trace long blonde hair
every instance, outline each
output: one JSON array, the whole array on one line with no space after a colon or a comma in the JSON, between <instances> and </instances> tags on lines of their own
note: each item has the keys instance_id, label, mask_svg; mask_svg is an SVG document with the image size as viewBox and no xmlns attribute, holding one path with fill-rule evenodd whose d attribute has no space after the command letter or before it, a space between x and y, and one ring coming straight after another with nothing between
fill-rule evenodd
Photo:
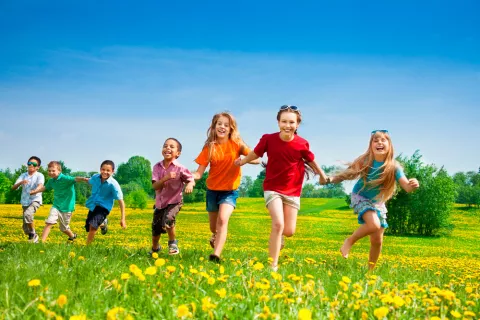
<instances>
[{"instance_id":1,"label":"long blonde hair","mask_svg":"<svg viewBox=\"0 0 480 320\"><path fill-rule=\"evenodd\" d=\"M350 163L348 168L338 174L334 175L342 180L353 180L358 178L363 179L363 185L362 189L367 188L369 189L379 187L380 191L376 198L381 201L385 201L391 198L395 192L396 186L395 169L401 166L394 158L394 148L389 135L388 132L377 131L372 134L369 143L367 151ZM385 137L388 141L390 146L383 165L376 170L382 171L378 178L367 182L367 177L370 169L372 168L374 159L374 154L372 150L373 139Z\"/></svg>"},{"instance_id":2,"label":"long blonde hair","mask_svg":"<svg viewBox=\"0 0 480 320\"><path fill-rule=\"evenodd\" d=\"M207 131L207 138L203 147L207 147L209 150L209 160L211 159L213 154L214 154L217 143L217 137L215 128L217 122L220 117L225 117L229 119L230 132L229 133L228 139L238 144L241 148L240 152L241 154L243 149L246 145L240 135L236 121L234 117L231 113L225 111L220 113L215 114L212 119L211 124Z\"/></svg>"}]
</instances>

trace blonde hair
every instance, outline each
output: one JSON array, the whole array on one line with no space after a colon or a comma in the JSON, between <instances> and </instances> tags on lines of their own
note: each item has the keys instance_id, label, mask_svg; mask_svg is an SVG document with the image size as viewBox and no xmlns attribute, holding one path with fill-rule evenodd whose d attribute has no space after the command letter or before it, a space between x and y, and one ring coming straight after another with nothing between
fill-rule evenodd
<instances>
[{"instance_id":1,"label":"blonde hair","mask_svg":"<svg viewBox=\"0 0 480 320\"><path fill-rule=\"evenodd\" d=\"M61 173L62 170L61 163L58 161L50 161L48 164L48 168L52 167L56 167Z\"/></svg>"},{"instance_id":2,"label":"blonde hair","mask_svg":"<svg viewBox=\"0 0 480 320\"><path fill-rule=\"evenodd\" d=\"M209 162L214 153L217 142L216 127L217 122L220 117L226 117L229 121L230 132L229 133L228 139L231 140L239 145L241 149L240 154L246 145L242 138L240 136L235 118L231 113L225 111L220 113L215 114L212 119L211 124L207 131L207 138L203 147L207 147L209 150Z\"/></svg>"},{"instance_id":3,"label":"blonde hair","mask_svg":"<svg viewBox=\"0 0 480 320\"><path fill-rule=\"evenodd\" d=\"M395 169L401 166L394 158L394 149L389 133L377 131L371 135L367 151L350 163L348 168L334 175L342 180L353 180L359 178L363 180L363 185L362 189L367 188L369 189L378 187L380 191L376 198L382 201L386 201L392 197L396 189ZM382 138L385 137L389 142L390 146L383 165L377 169L381 172L378 178L367 182L367 178L369 171L372 167L374 159L374 154L372 150L372 142L377 138Z\"/></svg>"}]
</instances>

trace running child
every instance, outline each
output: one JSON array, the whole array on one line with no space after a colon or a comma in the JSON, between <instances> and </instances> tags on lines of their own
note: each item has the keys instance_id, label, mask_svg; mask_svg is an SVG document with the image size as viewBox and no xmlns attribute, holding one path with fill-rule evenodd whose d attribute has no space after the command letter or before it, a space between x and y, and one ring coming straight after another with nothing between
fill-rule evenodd
<instances>
[{"instance_id":1,"label":"running child","mask_svg":"<svg viewBox=\"0 0 480 320\"><path fill-rule=\"evenodd\" d=\"M397 181L406 192L412 192L420 186L416 178L407 179L400 164L395 161L393 145L388 130L374 130L371 134L368 149L360 156L351 163L347 169L327 179L327 183L339 183L345 180L359 179L352 190L350 207L354 209L354 213L358 215L358 223L362 225L349 237L345 240L340 250L343 257L347 258L351 248L357 241L366 236L370 236L369 270L373 270L381 253L384 231L388 227L385 202L393 196Z\"/></svg>"},{"instance_id":2,"label":"running child","mask_svg":"<svg viewBox=\"0 0 480 320\"><path fill-rule=\"evenodd\" d=\"M306 165L308 170L320 175L320 181L325 182L326 178L325 174L315 161L315 156L310 150L308 141L297 134L297 130L302 120L302 116L298 106L282 105L277 114L277 120L280 131L270 134L263 135L256 147L245 158L236 160L235 164L239 166L261 157L266 153L268 157L268 163L266 167L266 176L263 184L265 201L272 220L271 232L269 243L269 254L272 260L271 266L274 271L278 270L278 264L279 254L284 244L284 236L291 237L295 233L297 216L300 205L300 198Z\"/></svg>"},{"instance_id":3,"label":"running child","mask_svg":"<svg viewBox=\"0 0 480 320\"><path fill-rule=\"evenodd\" d=\"M214 115L207 133L207 139L201 152L194 161L199 165L197 171L193 173L195 180L200 179L209 164L210 168L207 180L206 209L209 214L210 229L212 233L210 240L210 244L215 251L209 257L210 261L219 262L221 253L226 242L228 225L229 219L236 206L236 201L238 197L238 189L241 179L241 171L239 167L234 165L234 161L242 155L247 155L250 150L240 136L235 119L229 112L223 112ZM253 164L259 164L259 160L249 162Z\"/></svg>"},{"instance_id":4,"label":"running child","mask_svg":"<svg viewBox=\"0 0 480 320\"><path fill-rule=\"evenodd\" d=\"M152 224L152 247L150 254L154 252L159 252L161 249L159 242L161 234L168 233L168 239L169 254L174 255L179 253L178 243L175 232L176 217L180 210L183 204L182 197L182 191L185 184L185 193L191 193L195 184L193 176L191 172L176 160L180 156L182 149L182 145L176 138L168 138L164 143L162 150L162 154L164 159L153 166L152 175L152 186L156 193L154 214Z\"/></svg>"}]
</instances>

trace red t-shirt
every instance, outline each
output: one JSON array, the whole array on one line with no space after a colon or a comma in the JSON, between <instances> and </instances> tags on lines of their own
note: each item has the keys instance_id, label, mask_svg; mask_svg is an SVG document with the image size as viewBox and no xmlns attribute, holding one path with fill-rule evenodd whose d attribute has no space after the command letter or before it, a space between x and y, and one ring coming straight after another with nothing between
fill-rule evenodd
<instances>
[{"instance_id":1,"label":"red t-shirt","mask_svg":"<svg viewBox=\"0 0 480 320\"><path fill-rule=\"evenodd\" d=\"M268 164L266 170L266 177L263 186L265 191L275 191L288 196L300 196L304 177L304 163L314 161L314 155L309 149L309 143L304 139L297 135L295 135L293 140L288 142L281 140L279 131L275 133L263 135L256 147L254 149L255 154L261 158L266 151L268 158Z\"/></svg>"}]
</instances>

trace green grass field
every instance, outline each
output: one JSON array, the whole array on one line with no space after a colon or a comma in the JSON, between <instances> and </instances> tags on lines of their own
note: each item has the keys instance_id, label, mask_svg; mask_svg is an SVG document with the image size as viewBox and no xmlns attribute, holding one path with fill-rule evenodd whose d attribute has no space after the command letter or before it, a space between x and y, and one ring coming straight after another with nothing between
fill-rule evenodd
<instances>
[{"instance_id":1,"label":"green grass field","mask_svg":"<svg viewBox=\"0 0 480 320\"><path fill-rule=\"evenodd\" d=\"M163 250L156 259L148 256L151 239L151 210L127 210L127 230L122 230L119 225L119 211L117 207L111 212L109 233L104 236L98 234L93 245L86 247L83 227L87 209L77 206L71 228L80 235L75 244L67 244L66 236L54 227L46 244L32 244L27 242L21 228L21 207L17 205L0 205L0 319L172 319L177 318L218 319L473 319L480 317L480 212L457 207L453 216L454 232L446 237L385 237L383 253L374 272L367 273L368 238L353 246L349 259L343 259L338 250L343 241L357 226L356 218L342 199L303 199L296 232L293 238L287 238L285 249L281 251L280 268L276 274L268 268L268 238L270 230L270 219L261 199L239 199L238 206L230 221L228 238L220 265L206 261L210 253L208 219L203 203L185 205L177 220L177 232L181 253L177 256L168 256L166 248L167 237L161 239ZM37 233L41 233L50 206L43 206L36 214Z\"/></svg>"}]
</instances>

